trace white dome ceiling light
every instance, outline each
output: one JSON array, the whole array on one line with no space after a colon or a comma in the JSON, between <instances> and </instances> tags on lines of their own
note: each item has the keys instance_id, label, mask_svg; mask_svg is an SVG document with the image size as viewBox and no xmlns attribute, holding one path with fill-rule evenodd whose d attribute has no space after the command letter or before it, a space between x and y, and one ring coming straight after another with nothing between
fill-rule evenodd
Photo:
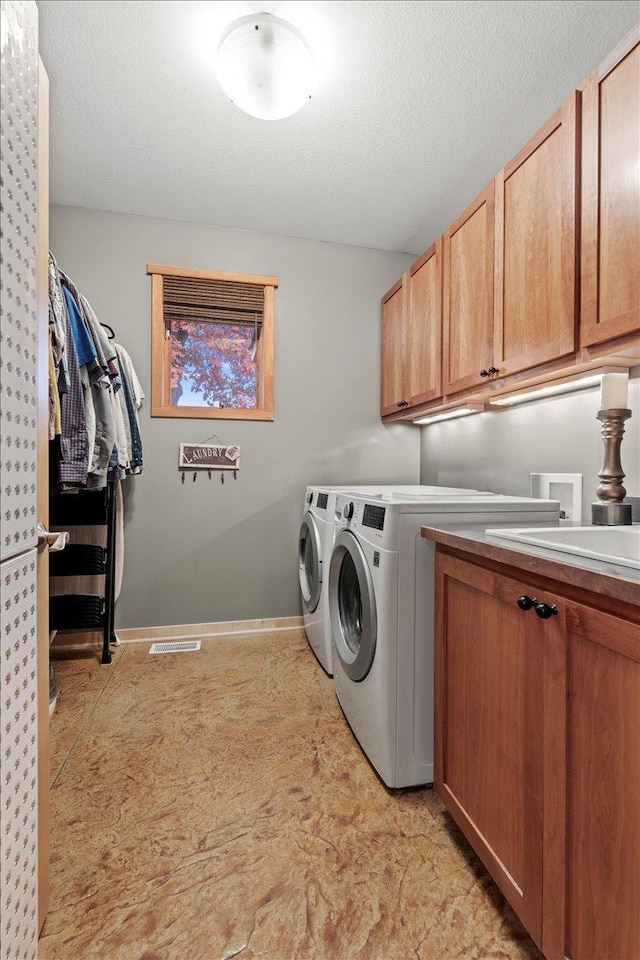
<instances>
[{"instance_id":1,"label":"white dome ceiling light","mask_svg":"<svg viewBox=\"0 0 640 960\"><path fill-rule=\"evenodd\" d=\"M244 16L230 24L223 33L218 46L215 68L218 81L233 103L246 113L259 119L276 120L287 117L298 111L310 98L316 87L316 70L312 55L303 35L289 22L268 13Z\"/></svg>"}]
</instances>

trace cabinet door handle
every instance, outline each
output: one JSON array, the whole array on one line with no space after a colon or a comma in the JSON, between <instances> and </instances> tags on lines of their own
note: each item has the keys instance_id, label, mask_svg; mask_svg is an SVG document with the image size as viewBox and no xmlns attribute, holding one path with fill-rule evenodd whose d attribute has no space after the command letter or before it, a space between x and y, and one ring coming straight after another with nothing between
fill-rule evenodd
<instances>
[{"instance_id":1,"label":"cabinet door handle","mask_svg":"<svg viewBox=\"0 0 640 960\"><path fill-rule=\"evenodd\" d=\"M484 369L480 371L480 376L483 378L485 378L489 376L490 375L489 370L485 369Z\"/></svg>"},{"instance_id":2,"label":"cabinet door handle","mask_svg":"<svg viewBox=\"0 0 640 960\"><path fill-rule=\"evenodd\" d=\"M404 400L400 400L402 401L398 401L397 406L401 408L408 406L408 401Z\"/></svg>"},{"instance_id":3,"label":"cabinet door handle","mask_svg":"<svg viewBox=\"0 0 640 960\"><path fill-rule=\"evenodd\" d=\"M542 619L548 619L552 616L558 614L558 607L554 604L537 603L535 606L535 611L538 617Z\"/></svg>"},{"instance_id":4,"label":"cabinet door handle","mask_svg":"<svg viewBox=\"0 0 640 960\"><path fill-rule=\"evenodd\" d=\"M517 604L520 609L524 611L527 611L533 608L537 603L537 598L532 598L528 596L524 595L517 599Z\"/></svg>"},{"instance_id":5,"label":"cabinet door handle","mask_svg":"<svg viewBox=\"0 0 640 960\"><path fill-rule=\"evenodd\" d=\"M498 373L499 373L499 369L495 366L491 366L488 370L488 375L494 375Z\"/></svg>"}]
</instances>

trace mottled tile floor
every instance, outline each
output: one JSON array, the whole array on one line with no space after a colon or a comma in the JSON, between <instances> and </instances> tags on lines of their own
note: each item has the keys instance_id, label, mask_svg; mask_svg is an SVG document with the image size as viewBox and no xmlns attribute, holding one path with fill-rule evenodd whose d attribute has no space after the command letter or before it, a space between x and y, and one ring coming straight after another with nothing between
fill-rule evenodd
<instances>
[{"instance_id":1,"label":"mottled tile floor","mask_svg":"<svg viewBox=\"0 0 640 960\"><path fill-rule=\"evenodd\" d=\"M315 662L302 634L291 632L206 640L198 653L149 656L147 644L122 645L109 668L82 660L56 663L60 702L52 723L52 865L51 907L40 943L39 960L251 960L431 960L509 958L541 960L541 956L431 790L413 790L397 795L387 792L362 755L341 714L330 682Z\"/></svg>"}]
</instances>

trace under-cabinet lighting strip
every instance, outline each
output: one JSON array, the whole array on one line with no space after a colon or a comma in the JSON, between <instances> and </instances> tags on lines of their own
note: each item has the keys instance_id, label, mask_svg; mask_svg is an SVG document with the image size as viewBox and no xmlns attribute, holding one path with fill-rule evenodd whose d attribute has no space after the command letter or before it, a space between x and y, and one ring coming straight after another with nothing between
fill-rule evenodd
<instances>
[{"instance_id":1,"label":"under-cabinet lighting strip","mask_svg":"<svg viewBox=\"0 0 640 960\"><path fill-rule=\"evenodd\" d=\"M596 375L591 374L574 380L538 387L516 394L495 398L490 401L491 406L510 406L544 398L581 390L599 384L605 371L599 371Z\"/></svg>"},{"instance_id":2,"label":"under-cabinet lighting strip","mask_svg":"<svg viewBox=\"0 0 640 960\"><path fill-rule=\"evenodd\" d=\"M458 407L430 415L426 415L412 421L417 425L425 425L461 417L482 412L485 408L484 404L472 404Z\"/></svg>"},{"instance_id":3,"label":"under-cabinet lighting strip","mask_svg":"<svg viewBox=\"0 0 640 960\"><path fill-rule=\"evenodd\" d=\"M577 375L572 378L566 378L555 383L548 383L527 389L520 392L493 398L483 403L472 403L428 414L413 420L415 425L427 425L482 412L493 407L505 407L578 391L597 385L602 381L602 377L608 373L627 373L627 367L609 366L598 369L595 373L591 371L582 376Z\"/></svg>"}]
</instances>

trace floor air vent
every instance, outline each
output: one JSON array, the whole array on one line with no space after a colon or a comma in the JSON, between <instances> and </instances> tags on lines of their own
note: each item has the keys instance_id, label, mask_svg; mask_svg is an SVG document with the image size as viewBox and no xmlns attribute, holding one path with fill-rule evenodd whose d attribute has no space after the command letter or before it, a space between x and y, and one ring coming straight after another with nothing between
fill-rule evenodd
<instances>
[{"instance_id":1,"label":"floor air vent","mask_svg":"<svg viewBox=\"0 0 640 960\"><path fill-rule=\"evenodd\" d=\"M150 654L158 654L184 652L188 652L200 650L201 646L201 641L186 641L184 642L161 642L152 644L149 651Z\"/></svg>"}]
</instances>

